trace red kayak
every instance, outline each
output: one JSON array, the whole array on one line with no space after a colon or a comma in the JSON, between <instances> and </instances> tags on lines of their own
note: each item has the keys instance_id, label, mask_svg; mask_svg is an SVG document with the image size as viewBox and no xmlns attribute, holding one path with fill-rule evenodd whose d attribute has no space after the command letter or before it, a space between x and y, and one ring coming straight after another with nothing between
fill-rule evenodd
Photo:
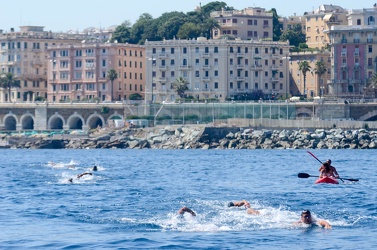
<instances>
[{"instance_id":1,"label":"red kayak","mask_svg":"<svg viewBox=\"0 0 377 250\"><path fill-rule=\"evenodd\" d=\"M317 179L315 182L315 184L325 183L334 184L339 184L339 183L336 179L329 177L322 177L324 178Z\"/></svg>"}]
</instances>

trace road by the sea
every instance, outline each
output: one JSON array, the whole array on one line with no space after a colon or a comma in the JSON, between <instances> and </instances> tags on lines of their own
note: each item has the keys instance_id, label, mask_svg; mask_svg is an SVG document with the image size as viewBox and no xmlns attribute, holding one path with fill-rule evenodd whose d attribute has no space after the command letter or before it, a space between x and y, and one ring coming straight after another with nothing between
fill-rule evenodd
<instances>
[{"instance_id":1,"label":"road by the sea","mask_svg":"<svg viewBox=\"0 0 377 250\"><path fill-rule=\"evenodd\" d=\"M1 200L0 219L0 249L377 249L377 184L376 169L377 153L372 150L316 150L310 151L323 161L330 158L342 177L360 179L359 182L346 182L335 185L326 184L314 185L315 177L304 179L296 177L299 172L318 176L319 162L304 150L18 150L2 149L1 154L0 175L0 196ZM319 227L296 226L292 223L298 220L303 209L310 209L315 218L328 220L333 227L330 231ZM228 202L247 199L253 208L261 211L261 215L248 215L243 208L227 207ZM194 218L187 214L178 217L176 211L183 206L188 206L198 214ZM78 179L77 175L85 172L92 172ZM98 165L98 172L90 170L94 165Z\"/></svg>"}]
</instances>

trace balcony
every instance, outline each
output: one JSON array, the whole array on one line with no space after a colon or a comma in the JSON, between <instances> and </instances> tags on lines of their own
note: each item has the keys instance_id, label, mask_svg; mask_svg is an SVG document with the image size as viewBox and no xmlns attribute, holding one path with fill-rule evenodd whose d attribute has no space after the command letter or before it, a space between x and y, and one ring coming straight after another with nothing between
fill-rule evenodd
<instances>
[{"instance_id":1,"label":"balcony","mask_svg":"<svg viewBox=\"0 0 377 250\"><path fill-rule=\"evenodd\" d=\"M202 65L202 69L206 70L210 69L210 65Z\"/></svg>"},{"instance_id":2,"label":"balcony","mask_svg":"<svg viewBox=\"0 0 377 250\"><path fill-rule=\"evenodd\" d=\"M157 68L159 68L159 70L167 70L167 66L165 65L161 65Z\"/></svg>"},{"instance_id":3,"label":"balcony","mask_svg":"<svg viewBox=\"0 0 377 250\"><path fill-rule=\"evenodd\" d=\"M40 60L34 60L31 62L31 66L43 66L43 62Z\"/></svg>"},{"instance_id":4,"label":"balcony","mask_svg":"<svg viewBox=\"0 0 377 250\"><path fill-rule=\"evenodd\" d=\"M159 53L158 56L158 58L163 59L167 58L167 54L165 53Z\"/></svg>"},{"instance_id":5,"label":"balcony","mask_svg":"<svg viewBox=\"0 0 377 250\"><path fill-rule=\"evenodd\" d=\"M279 80L279 78L277 77L272 77L271 80L273 82L278 82Z\"/></svg>"},{"instance_id":6,"label":"balcony","mask_svg":"<svg viewBox=\"0 0 377 250\"><path fill-rule=\"evenodd\" d=\"M274 70L278 70L279 68L279 66L275 64L273 64L272 66L271 64L271 69Z\"/></svg>"},{"instance_id":7,"label":"balcony","mask_svg":"<svg viewBox=\"0 0 377 250\"><path fill-rule=\"evenodd\" d=\"M263 70L262 65L252 65L251 68L253 70Z\"/></svg>"},{"instance_id":8,"label":"balcony","mask_svg":"<svg viewBox=\"0 0 377 250\"><path fill-rule=\"evenodd\" d=\"M354 43L360 43L360 39L354 39Z\"/></svg>"},{"instance_id":9,"label":"balcony","mask_svg":"<svg viewBox=\"0 0 377 250\"><path fill-rule=\"evenodd\" d=\"M239 64L235 67L238 69L243 69L244 67L244 65Z\"/></svg>"},{"instance_id":10,"label":"balcony","mask_svg":"<svg viewBox=\"0 0 377 250\"><path fill-rule=\"evenodd\" d=\"M341 52L341 57L347 57L347 52Z\"/></svg>"},{"instance_id":11,"label":"balcony","mask_svg":"<svg viewBox=\"0 0 377 250\"><path fill-rule=\"evenodd\" d=\"M160 82L167 82L168 80L168 78L166 77L159 77L158 80Z\"/></svg>"},{"instance_id":12,"label":"balcony","mask_svg":"<svg viewBox=\"0 0 377 250\"><path fill-rule=\"evenodd\" d=\"M186 65L180 65L179 68L179 70L186 70L184 71L189 70L192 68L190 66Z\"/></svg>"},{"instance_id":13,"label":"balcony","mask_svg":"<svg viewBox=\"0 0 377 250\"><path fill-rule=\"evenodd\" d=\"M204 82L207 82L211 80L211 78L209 77L203 77L200 79Z\"/></svg>"},{"instance_id":14,"label":"balcony","mask_svg":"<svg viewBox=\"0 0 377 250\"><path fill-rule=\"evenodd\" d=\"M359 52L354 52L354 56L357 57L359 57Z\"/></svg>"},{"instance_id":15,"label":"balcony","mask_svg":"<svg viewBox=\"0 0 377 250\"><path fill-rule=\"evenodd\" d=\"M373 39L372 38L368 38L367 41L367 43L373 43Z\"/></svg>"},{"instance_id":16,"label":"balcony","mask_svg":"<svg viewBox=\"0 0 377 250\"><path fill-rule=\"evenodd\" d=\"M347 43L347 39L341 39L341 43Z\"/></svg>"},{"instance_id":17,"label":"balcony","mask_svg":"<svg viewBox=\"0 0 377 250\"><path fill-rule=\"evenodd\" d=\"M237 53L237 57L244 57L245 56L244 53Z\"/></svg>"},{"instance_id":18,"label":"balcony","mask_svg":"<svg viewBox=\"0 0 377 250\"><path fill-rule=\"evenodd\" d=\"M209 53L204 53L200 55L204 58L210 58L211 56L211 54Z\"/></svg>"},{"instance_id":19,"label":"balcony","mask_svg":"<svg viewBox=\"0 0 377 250\"><path fill-rule=\"evenodd\" d=\"M245 78L240 76L237 76L236 79L238 81L244 81Z\"/></svg>"}]
</instances>

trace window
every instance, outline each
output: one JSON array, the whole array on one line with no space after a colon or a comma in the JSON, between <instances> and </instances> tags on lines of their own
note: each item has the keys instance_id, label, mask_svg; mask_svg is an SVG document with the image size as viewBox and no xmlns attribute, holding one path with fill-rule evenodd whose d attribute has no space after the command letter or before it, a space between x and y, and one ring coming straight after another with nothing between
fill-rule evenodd
<instances>
[{"instance_id":1,"label":"window","mask_svg":"<svg viewBox=\"0 0 377 250\"><path fill-rule=\"evenodd\" d=\"M233 47L230 47L230 53L233 53Z\"/></svg>"},{"instance_id":2,"label":"window","mask_svg":"<svg viewBox=\"0 0 377 250\"><path fill-rule=\"evenodd\" d=\"M230 82L230 89L233 89L233 82Z\"/></svg>"},{"instance_id":3,"label":"window","mask_svg":"<svg viewBox=\"0 0 377 250\"><path fill-rule=\"evenodd\" d=\"M217 89L218 89L218 82L214 82L214 88Z\"/></svg>"},{"instance_id":4,"label":"window","mask_svg":"<svg viewBox=\"0 0 377 250\"><path fill-rule=\"evenodd\" d=\"M232 23L237 23L237 19L233 18L235 19L232 19Z\"/></svg>"},{"instance_id":5,"label":"window","mask_svg":"<svg viewBox=\"0 0 377 250\"><path fill-rule=\"evenodd\" d=\"M200 75L199 71L195 71L195 77L200 77Z\"/></svg>"},{"instance_id":6,"label":"window","mask_svg":"<svg viewBox=\"0 0 377 250\"><path fill-rule=\"evenodd\" d=\"M86 49L85 52L87 56L93 56L94 54L94 50L92 49Z\"/></svg>"},{"instance_id":7,"label":"window","mask_svg":"<svg viewBox=\"0 0 377 250\"><path fill-rule=\"evenodd\" d=\"M258 54L259 54L259 49L257 48L255 48L255 52L253 53Z\"/></svg>"},{"instance_id":8,"label":"window","mask_svg":"<svg viewBox=\"0 0 377 250\"><path fill-rule=\"evenodd\" d=\"M85 64L86 68L88 68L94 67L94 60L90 59L85 61L86 65Z\"/></svg>"},{"instance_id":9,"label":"window","mask_svg":"<svg viewBox=\"0 0 377 250\"><path fill-rule=\"evenodd\" d=\"M82 66L82 61L75 61L75 67L77 68L81 68Z\"/></svg>"},{"instance_id":10,"label":"window","mask_svg":"<svg viewBox=\"0 0 377 250\"><path fill-rule=\"evenodd\" d=\"M255 83L255 87L253 88L258 89L258 83Z\"/></svg>"},{"instance_id":11,"label":"window","mask_svg":"<svg viewBox=\"0 0 377 250\"><path fill-rule=\"evenodd\" d=\"M69 75L68 72L61 72L60 75L60 79L65 80L67 80Z\"/></svg>"},{"instance_id":12,"label":"window","mask_svg":"<svg viewBox=\"0 0 377 250\"><path fill-rule=\"evenodd\" d=\"M233 65L233 60L234 59L230 58L230 63L229 61L230 65Z\"/></svg>"},{"instance_id":13,"label":"window","mask_svg":"<svg viewBox=\"0 0 377 250\"><path fill-rule=\"evenodd\" d=\"M185 46L183 49L183 54L187 54L187 48Z\"/></svg>"},{"instance_id":14,"label":"window","mask_svg":"<svg viewBox=\"0 0 377 250\"><path fill-rule=\"evenodd\" d=\"M60 61L60 68L68 68L68 61Z\"/></svg>"},{"instance_id":15,"label":"window","mask_svg":"<svg viewBox=\"0 0 377 250\"><path fill-rule=\"evenodd\" d=\"M106 65L106 60L102 60L102 66L105 67Z\"/></svg>"},{"instance_id":16,"label":"window","mask_svg":"<svg viewBox=\"0 0 377 250\"><path fill-rule=\"evenodd\" d=\"M257 20L254 20L254 25L258 25L258 24Z\"/></svg>"},{"instance_id":17,"label":"window","mask_svg":"<svg viewBox=\"0 0 377 250\"><path fill-rule=\"evenodd\" d=\"M218 53L218 47L214 47L214 53Z\"/></svg>"},{"instance_id":18,"label":"window","mask_svg":"<svg viewBox=\"0 0 377 250\"><path fill-rule=\"evenodd\" d=\"M195 65L198 66L199 64L199 59L195 59Z\"/></svg>"},{"instance_id":19,"label":"window","mask_svg":"<svg viewBox=\"0 0 377 250\"><path fill-rule=\"evenodd\" d=\"M93 79L94 77L94 72L90 71L87 71L86 74L86 79Z\"/></svg>"},{"instance_id":20,"label":"window","mask_svg":"<svg viewBox=\"0 0 377 250\"><path fill-rule=\"evenodd\" d=\"M372 45L368 45L368 53L372 53L373 52Z\"/></svg>"},{"instance_id":21,"label":"window","mask_svg":"<svg viewBox=\"0 0 377 250\"><path fill-rule=\"evenodd\" d=\"M174 78L175 76L175 71L171 71L171 77Z\"/></svg>"},{"instance_id":22,"label":"window","mask_svg":"<svg viewBox=\"0 0 377 250\"><path fill-rule=\"evenodd\" d=\"M170 64L172 66L176 65L175 64L175 60L173 59L171 59Z\"/></svg>"},{"instance_id":23,"label":"window","mask_svg":"<svg viewBox=\"0 0 377 250\"><path fill-rule=\"evenodd\" d=\"M248 73L250 72L246 71L245 72L245 77L247 78L248 77Z\"/></svg>"},{"instance_id":24,"label":"window","mask_svg":"<svg viewBox=\"0 0 377 250\"><path fill-rule=\"evenodd\" d=\"M199 47L196 47L195 49L195 53L199 53Z\"/></svg>"},{"instance_id":25,"label":"window","mask_svg":"<svg viewBox=\"0 0 377 250\"><path fill-rule=\"evenodd\" d=\"M248 19L248 25L253 25L253 20L252 19Z\"/></svg>"},{"instance_id":26,"label":"window","mask_svg":"<svg viewBox=\"0 0 377 250\"><path fill-rule=\"evenodd\" d=\"M214 76L217 77L218 75L218 70L215 70L214 72Z\"/></svg>"},{"instance_id":27,"label":"window","mask_svg":"<svg viewBox=\"0 0 377 250\"><path fill-rule=\"evenodd\" d=\"M174 54L175 51L174 48L171 48L171 54Z\"/></svg>"},{"instance_id":28,"label":"window","mask_svg":"<svg viewBox=\"0 0 377 250\"><path fill-rule=\"evenodd\" d=\"M142 68L142 62L140 62L139 65L140 68Z\"/></svg>"},{"instance_id":29,"label":"window","mask_svg":"<svg viewBox=\"0 0 377 250\"><path fill-rule=\"evenodd\" d=\"M63 57L67 57L68 55L68 50L60 50L60 56Z\"/></svg>"},{"instance_id":30,"label":"window","mask_svg":"<svg viewBox=\"0 0 377 250\"><path fill-rule=\"evenodd\" d=\"M127 61L125 59L124 63L124 67L127 67Z\"/></svg>"},{"instance_id":31,"label":"window","mask_svg":"<svg viewBox=\"0 0 377 250\"><path fill-rule=\"evenodd\" d=\"M268 83L265 83L265 89L268 89Z\"/></svg>"},{"instance_id":32,"label":"window","mask_svg":"<svg viewBox=\"0 0 377 250\"><path fill-rule=\"evenodd\" d=\"M217 67L218 63L218 59L216 59L218 58L214 59L214 65L216 65Z\"/></svg>"},{"instance_id":33,"label":"window","mask_svg":"<svg viewBox=\"0 0 377 250\"><path fill-rule=\"evenodd\" d=\"M253 31L247 31L247 35L248 37L252 37L253 35Z\"/></svg>"},{"instance_id":34,"label":"window","mask_svg":"<svg viewBox=\"0 0 377 250\"><path fill-rule=\"evenodd\" d=\"M124 79L127 79L127 72L124 72Z\"/></svg>"},{"instance_id":35,"label":"window","mask_svg":"<svg viewBox=\"0 0 377 250\"><path fill-rule=\"evenodd\" d=\"M269 37L269 32L263 32L263 37L265 38Z\"/></svg>"},{"instance_id":36,"label":"window","mask_svg":"<svg viewBox=\"0 0 377 250\"><path fill-rule=\"evenodd\" d=\"M254 37L258 37L258 32L256 31L254 31Z\"/></svg>"},{"instance_id":37,"label":"window","mask_svg":"<svg viewBox=\"0 0 377 250\"><path fill-rule=\"evenodd\" d=\"M82 79L82 72L75 72L75 79Z\"/></svg>"}]
</instances>

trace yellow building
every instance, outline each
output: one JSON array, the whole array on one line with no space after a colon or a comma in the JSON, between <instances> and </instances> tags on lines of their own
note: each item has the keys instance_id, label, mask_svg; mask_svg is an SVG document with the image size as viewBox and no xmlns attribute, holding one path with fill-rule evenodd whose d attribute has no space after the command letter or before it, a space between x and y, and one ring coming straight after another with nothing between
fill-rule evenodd
<instances>
[{"instance_id":1,"label":"yellow building","mask_svg":"<svg viewBox=\"0 0 377 250\"><path fill-rule=\"evenodd\" d=\"M340 6L332 5L322 5L315 11L311 12L304 16L306 19L306 42L309 48L316 48L320 49L326 47L330 42L329 35L323 31L328 30L333 26L340 25L347 25L347 11Z\"/></svg>"},{"instance_id":2,"label":"yellow building","mask_svg":"<svg viewBox=\"0 0 377 250\"><path fill-rule=\"evenodd\" d=\"M329 91L327 84L328 80L331 79L331 55L329 51L322 52L318 51L319 52L295 52L290 54L290 63L289 67L290 73L291 94L294 96L303 96L306 92L307 98L312 98L318 96L323 96L328 95ZM311 70L306 73L306 81L304 87L304 77L303 73L299 68L300 63L304 61L308 61ZM322 75L316 74L316 62L323 61L326 66L327 72Z\"/></svg>"}]
</instances>

